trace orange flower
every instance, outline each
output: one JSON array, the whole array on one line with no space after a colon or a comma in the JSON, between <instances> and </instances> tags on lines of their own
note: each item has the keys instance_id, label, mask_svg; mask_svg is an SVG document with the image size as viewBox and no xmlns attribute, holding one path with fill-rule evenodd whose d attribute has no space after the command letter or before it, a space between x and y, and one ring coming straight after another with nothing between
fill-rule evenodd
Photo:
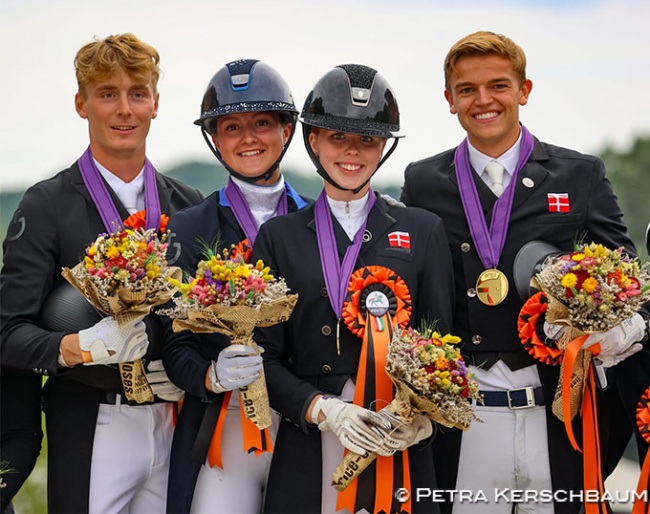
<instances>
[{"instance_id":1,"label":"orange flower","mask_svg":"<svg viewBox=\"0 0 650 514\"><path fill-rule=\"evenodd\" d=\"M131 215L124 221L124 225L133 229L144 229L146 224L146 210L141 210ZM169 216L162 214L161 215L160 221L158 229L159 232L165 232L167 224L169 220Z\"/></svg>"}]
</instances>

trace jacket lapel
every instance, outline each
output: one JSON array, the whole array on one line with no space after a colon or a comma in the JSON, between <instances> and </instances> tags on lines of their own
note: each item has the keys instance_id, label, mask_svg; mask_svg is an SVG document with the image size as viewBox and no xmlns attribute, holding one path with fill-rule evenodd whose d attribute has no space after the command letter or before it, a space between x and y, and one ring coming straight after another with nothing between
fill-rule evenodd
<instances>
[{"instance_id":1,"label":"jacket lapel","mask_svg":"<svg viewBox=\"0 0 650 514\"><path fill-rule=\"evenodd\" d=\"M525 204L534 193L536 193L548 177L549 173L547 169L542 165L540 161L548 160L548 155L537 139L535 139L535 145L530 158L518 174L515 195L512 208L513 211Z\"/></svg>"},{"instance_id":2,"label":"jacket lapel","mask_svg":"<svg viewBox=\"0 0 650 514\"><path fill-rule=\"evenodd\" d=\"M170 215L169 213L170 209L171 199L173 193L173 189L164 182L161 175L156 171L156 180L159 198L161 210L162 214Z\"/></svg>"},{"instance_id":3,"label":"jacket lapel","mask_svg":"<svg viewBox=\"0 0 650 514\"><path fill-rule=\"evenodd\" d=\"M396 222L395 218L390 215L388 204L380 197L379 197L370 213L366 228L366 232L359 259L359 267L365 265L363 261L363 256L370 252L377 244L387 246L388 242L387 233Z\"/></svg>"}]
</instances>

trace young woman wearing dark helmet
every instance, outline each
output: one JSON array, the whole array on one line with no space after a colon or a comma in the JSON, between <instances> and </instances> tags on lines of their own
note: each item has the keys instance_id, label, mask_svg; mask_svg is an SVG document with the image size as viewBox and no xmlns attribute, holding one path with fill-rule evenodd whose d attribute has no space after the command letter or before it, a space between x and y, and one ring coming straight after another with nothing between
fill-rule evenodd
<instances>
[{"instance_id":1,"label":"young woman wearing dark helmet","mask_svg":"<svg viewBox=\"0 0 650 514\"><path fill-rule=\"evenodd\" d=\"M200 118L195 122L199 126L208 145L230 174L227 186L208 197L194 208L185 210L172 217L167 226L173 233L168 252L170 262L193 275L199 260L205 259L206 243L218 252L246 239L252 247L260 225L271 217L300 209L311 203L297 194L284 180L279 167L295 129L297 113L289 87L275 70L261 61L246 59L225 64L212 78L203 99ZM260 511L270 458L270 453L263 453L269 438L273 439L278 427L272 426L267 435L258 431L256 444L244 438L237 389L250 383L258 376L262 366L261 357L251 354L252 350L244 345L230 345L226 337L218 334L199 335L188 332L173 333L168 320L167 324L164 364L170 379L186 392L174 435L167 503L167 512L251 513ZM216 427L220 416L223 428L218 437ZM245 451L244 445L253 445L258 451Z\"/></svg>"},{"instance_id":2,"label":"young woman wearing dark helmet","mask_svg":"<svg viewBox=\"0 0 650 514\"><path fill-rule=\"evenodd\" d=\"M417 327L423 318L436 321L439 331L450 331L454 299L451 260L441 219L419 209L410 209L376 195L370 187L370 179L394 149L398 139L384 152L387 140L398 137L399 113L393 89L375 69L360 65L341 65L326 73L310 92L301 114L305 146L325 185L315 204L299 212L268 221L261 229L253 250L253 257L263 259L300 297L290 320L278 326L257 330L256 341L265 347L263 358L271 405L282 416L272 461L264 512L360 512L437 511L434 502L400 504L405 497L399 490L435 487L431 445L417 444L433 433L432 423L421 415L411 424L396 429L381 412L392 395L380 356L387 343L386 337L370 344L347 315L351 301L350 277L374 275L373 297L388 307L391 324L402 315L391 309L402 301L411 304L410 324ZM345 448L360 453L373 450L381 456L340 495L331 484L332 472L342 459ZM409 303L403 289L386 287L389 282L397 283L396 275L405 284L411 297ZM357 305L361 311L370 305Z\"/></svg>"}]
</instances>

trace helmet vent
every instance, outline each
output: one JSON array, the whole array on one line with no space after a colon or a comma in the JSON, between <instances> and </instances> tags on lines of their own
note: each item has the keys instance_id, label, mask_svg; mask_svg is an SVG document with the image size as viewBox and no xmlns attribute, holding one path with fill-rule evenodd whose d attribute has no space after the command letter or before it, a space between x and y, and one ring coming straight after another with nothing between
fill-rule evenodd
<instances>
[{"instance_id":1,"label":"helmet vent","mask_svg":"<svg viewBox=\"0 0 650 514\"><path fill-rule=\"evenodd\" d=\"M241 59L226 64L230 77L231 83L233 90L248 89L251 70L254 64L259 61L255 59Z\"/></svg>"},{"instance_id":2,"label":"helmet vent","mask_svg":"<svg viewBox=\"0 0 650 514\"><path fill-rule=\"evenodd\" d=\"M353 64L338 66L345 71L350 82L351 90L351 99L353 104L365 107L367 106L371 96L371 91L377 71L369 67Z\"/></svg>"},{"instance_id":3,"label":"helmet vent","mask_svg":"<svg viewBox=\"0 0 650 514\"><path fill-rule=\"evenodd\" d=\"M372 87L377 71L369 67L355 64L339 65L347 74L352 88L356 88L370 90Z\"/></svg>"}]
</instances>

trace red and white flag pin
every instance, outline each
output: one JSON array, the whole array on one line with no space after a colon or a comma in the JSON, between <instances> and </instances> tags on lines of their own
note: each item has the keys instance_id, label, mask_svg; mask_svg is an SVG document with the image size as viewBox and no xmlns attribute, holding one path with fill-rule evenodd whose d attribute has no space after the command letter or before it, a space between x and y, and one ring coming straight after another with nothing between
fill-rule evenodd
<instances>
[{"instance_id":1,"label":"red and white flag pin","mask_svg":"<svg viewBox=\"0 0 650 514\"><path fill-rule=\"evenodd\" d=\"M548 199L548 208L549 212L570 212L570 208L569 193L547 193Z\"/></svg>"},{"instance_id":2,"label":"red and white flag pin","mask_svg":"<svg viewBox=\"0 0 650 514\"><path fill-rule=\"evenodd\" d=\"M399 231L395 231L388 234L389 243L391 247L396 247L410 249L411 245L410 244L410 234L407 232Z\"/></svg>"}]
</instances>

